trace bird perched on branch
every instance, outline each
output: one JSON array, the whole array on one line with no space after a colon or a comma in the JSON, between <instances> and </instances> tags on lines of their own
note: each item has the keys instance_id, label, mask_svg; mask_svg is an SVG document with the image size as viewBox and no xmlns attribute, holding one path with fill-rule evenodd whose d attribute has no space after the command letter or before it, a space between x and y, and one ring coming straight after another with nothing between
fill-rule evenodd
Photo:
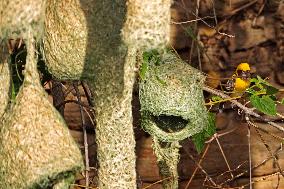
<instances>
[{"instance_id":1,"label":"bird perched on branch","mask_svg":"<svg viewBox=\"0 0 284 189\"><path fill-rule=\"evenodd\" d=\"M245 91L250 85L251 74L250 70L251 71L250 67L248 63L240 63L237 67L234 74L232 75L231 79L229 79L226 85L226 89L230 91L232 91L232 97L241 96L242 96Z\"/></svg>"}]
</instances>

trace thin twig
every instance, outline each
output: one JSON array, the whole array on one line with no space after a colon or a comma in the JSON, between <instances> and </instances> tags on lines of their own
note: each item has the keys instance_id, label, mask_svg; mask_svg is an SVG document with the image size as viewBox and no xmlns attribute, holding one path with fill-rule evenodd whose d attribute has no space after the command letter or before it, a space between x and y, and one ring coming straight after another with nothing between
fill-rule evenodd
<instances>
[{"instance_id":1,"label":"thin twig","mask_svg":"<svg viewBox=\"0 0 284 189\"><path fill-rule=\"evenodd\" d=\"M198 167L205 175L211 183L213 186L217 186L217 185L207 172L205 171L199 163L200 162L197 162L191 154L185 149L184 149L186 153L190 158Z\"/></svg>"},{"instance_id":2,"label":"thin twig","mask_svg":"<svg viewBox=\"0 0 284 189\"><path fill-rule=\"evenodd\" d=\"M253 111L254 110L253 108L249 108L247 107L235 100L230 100L231 103L237 106L241 109L247 114L255 117L265 122L283 132L284 132L284 128L280 125L274 122L262 117L262 116ZM212 94L218 95L219 96L223 98L231 98L231 97L225 94L221 91L211 88L207 86L204 86L203 89L204 90Z\"/></svg>"},{"instance_id":3,"label":"thin twig","mask_svg":"<svg viewBox=\"0 0 284 189\"><path fill-rule=\"evenodd\" d=\"M87 110L84 106L83 108L85 112L88 116L90 121L91 121L92 125L95 126L95 121L94 123L93 118L90 114L88 110L87 112Z\"/></svg>"},{"instance_id":4,"label":"thin twig","mask_svg":"<svg viewBox=\"0 0 284 189\"><path fill-rule=\"evenodd\" d=\"M252 184L258 182L263 181L271 177L278 175L282 174L281 173L277 172L275 173L274 173L264 176L260 178L255 178L252 180ZM243 185L243 187L250 185L248 184L250 183Z\"/></svg>"},{"instance_id":5,"label":"thin twig","mask_svg":"<svg viewBox=\"0 0 284 189\"><path fill-rule=\"evenodd\" d=\"M204 16L206 17L198 18L191 20L179 22L171 21L171 23L177 25L186 24L199 21L209 18L211 18L211 19L215 17L209 16Z\"/></svg>"},{"instance_id":6,"label":"thin twig","mask_svg":"<svg viewBox=\"0 0 284 189\"><path fill-rule=\"evenodd\" d=\"M217 19L215 5L214 0L211 0L212 4L213 12L215 23L216 27L218 24L218 20Z\"/></svg>"},{"instance_id":7,"label":"thin twig","mask_svg":"<svg viewBox=\"0 0 284 189\"><path fill-rule=\"evenodd\" d=\"M272 156L273 158L275 163L283 177L284 177L284 176L281 166L280 166L277 158L275 158L277 157L273 155L272 151L267 143L263 137L260 133L257 127L256 127L253 125L255 125L253 122L248 119L247 122L248 124L253 126L254 126L255 130L256 130L257 133L265 147L269 153L271 157Z\"/></svg>"},{"instance_id":8,"label":"thin twig","mask_svg":"<svg viewBox=\"0 0 284 189\"><path fill-rule=\"evenodd\" d=\"M240 11L247 8L251 6L257 2L258 2L258 0L255 0L251 1L248 3L234 10L230 11L231 12L227 15L220 15L222 16L226 16L230 17L234 15Z\"/></svg>"},{"instance_id":9,"label":"thin twig","mask_svg":"<svg viewBox=\"0 0 284 189\"><path fill-rule=\"evenodd\" d=\"M250 189L252 189L252 164L251 149L251 137L250 126L248 123L248 128L247 130L248 132L247 136L248 140L247 138L248 142L248 147L249 163L249 185ZM248 115L247 114L245 115L246 121L248 119Z\"/></svg>"},{"instance_id":10,"label":"thin twig","mask_svg":"<svg viewBox=\"0 0 284 189\"><path fill-rule=\"evenodd\" d=\"M142 189L147 189L153 186L166 180L172 179L171 178L171 177L167 177L163 179L162 179L147 186Z\"/></svg>"},{"instance_id":11,"label":"thin twig","mask_svg":"<svg viewBox=\"0 0 284 189\"><path fill-rule=\"evenodd\" d=\"M88 145L88 141L87 136L86 125L83 110L81 99L80 90L79 92L78 84L79 83L75 82L73 84L76 94L77 99L80 104L79 106L80 108L80 114L81 120L83 131L84 143L85 161L86 170L85 171L86 187L89 187L89 174L90 168L89 168Z\"/></svg>"},{"instance_id":12,"label":"thin twig","mask_svg":"<svg viewBox=\"0 0 284 189\"><path fill-rule=\"evenodd\" d=\"M194 48L194 44L195 40L193 38L192 41L190 51L189 58L189 62L190 64L192 60L193 50ZM199 9L200 0L196 0L196 7L195 11L196 19L198 19ZM196 35L197 31L197 22L194 23L193 35ZM197 47L198 48L199 41L200 40L196 39Z\"/></svg>"},{"instance_id":13,"label":"thin twig","mask_svg":"<svg viewBox=\"0 0 284 189\"><path fill-rule=\"evenodd\" d=\"M242 176L247 173L248 173L248 170L243 171L242 173L240 173L233 178L229 179L228 179L222 183L220 185L222 186ZM263 165L268 161L274 157L271 156L267 158L263 160L263 161L251 168L251 170L254 170ZM278 153L282 152L283 149L282 148L278 148L280 149L278 150L273 154L274 156L280 154Z\"/></svg>"},{"instance_id":14,"label":"thin twig","mask_svg":"<svg viewBox=\"0 0 284 189\"><path fill-rule=\"evenodd\" d=\"M243 97L241 96L235 96L237 97L232 97L228 98L215 101L211 101L207 103L205 103L206 106L210 106L220 103L229 101L239 99Z\"/></svg>"},{"instance_id":15,"label":"thin twig","mask_svg":"<svg viewBox=\"0 0 284 189\"><path fill-rule=\"evenodd\" d=\"M271 136L276 139L280 140L282 143L284 140L284 138L281 137L269 132L269 131L266 130L260 127L254 123L251 125L260 131Z\"/></svg>"},{"instance_id":16,"label":"thin twig","mask_svg":"<svg viewBox=\"0 0 284 189\"><path fill-rule=\"evenodd\" d=\"M77 186L81 188L92 189L99 189L96 187L88 187L84 185L76 184L70 184L73 186Z\"/></svg>"},{"instance_id":17,"label":"thin twig","mask_svg":"<svg viewBox=\"0 0 284 189\"><path fill-rule=\"evenodd\" d=\"M83 88L85 94L88 102L92 107L94 106L93 103L92 99L88 91L87 87L83 81L82 80L81 84Z\"/></svg>"},{"instance_id":18,"label":"thin twig","mask_svg":"<svg viewBox=\"0 0 284 189\"><path fill-rule=\"evenodd\" d=\"M230 171L226 171L222 173L219 175L218 175L217 179L218 178L225 175L226 174L230 172L235 172L239 169L245 164L248 162L246 161L245 161L240 164L235 168ZM233 179L232 177L231 179Z\"/></svg>"},{"instance_id":19,"label":"thin twig","mask_svg":"<svg viewBox=\"0 0 284 189\"><path fill-rule=\"evenodd\" d=\"M276 113L276 115L282 119L284 119L284 115L280 114L281 113Z\"/></svg>"},{"instance_id":20,"label":"thin twig","mask_svg":"<svg viewBox=\"0 0 284 189\"><path fill-rule=\"evenodd\" d=\"M60 103L64 102L65 96L63 91L63 87L61 82L58 80L54 79L50 81L51 85L51 93L53 97L53 104L60 113L64 119L64 110L65 106L64 105L58 106L58 104L62 104Z\"/></svg>"},{"instance_id":21,"label":"thin twig","mask_svg":"<svg viewBox=\"0 0 284 189\"><path fill-rule=\"evenodd\" d=\"M83 104L83 103L76 100L65 100L65 101L57 105L56 108L64 105L68 103L75 103L86 108L91 109L91 107L85 104Z\"/></svg>"},{"instance_id":22,"label":"thin twig","mask_svg":"<svg viewBox=\"0 0 284 189\"><path fill-rule=\"evenodd\" d=\"M199 168L200 167L196 166L195 169L192 174L185 188L185 189L189 189L188 188L194 177ZM207 144L205 149L204 152L203 152L201 157L199 161L198 162L199 166L201 164L205 156L206 155L210 145L210 144L211 143Z\"/></svg>"},{"instance_id":23,"label":"thin twig","mask_svg":"<svg viewBox=\"0 0 284 189\"><path fill-rule=\"evenodd\" d=\"M231 170L231 168L229 164L225 154L219 141L218 136L217 138L215 134L214 137L216 141L221 152L227 166L230 172L231 178L235 177L234 176Z\"/></svg>"}]
</instances>

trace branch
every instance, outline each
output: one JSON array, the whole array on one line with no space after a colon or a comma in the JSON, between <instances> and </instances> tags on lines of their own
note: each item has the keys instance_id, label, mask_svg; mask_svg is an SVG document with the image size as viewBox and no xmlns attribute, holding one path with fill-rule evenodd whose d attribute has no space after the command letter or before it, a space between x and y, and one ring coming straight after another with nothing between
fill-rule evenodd
<instances>
[{"instance_id":1,"label":"branch","mask_svg":"<svg viewBox=\"0 0 284 189\"><path fill-rule=\"evenodd\" d=\"M77 99L80 105L80 114L83 130L84 145L85 159L86 170L85 171L86 187L89 187L89 173L90 169L89 162L88 142L87 136L86 125L83 110L81 98L81 95L78 86L78 84L79 83L75 82L73 84L76 94Z\"/></svg>"},{"instance_id":2,"label":"branch","mask_svg":"<svg viewBox=\"0 0 284 189\"><path fill-rule=\"evenodd\" d=\"M236 100L229 100L231 103L235 105L241 109L247 114L255 117L265 122L283 132L284 132L284 128L280 125L268 119L264 118L260 115L257 113L252 110L254 110L253 108L249 108L240 103ZM212 94L214 94L223 98L227 98L230 99L231 97L225 94L221 91L211 88L207 86L204 86L203 89L204 90Z\"/></svg>"}]
</instances>

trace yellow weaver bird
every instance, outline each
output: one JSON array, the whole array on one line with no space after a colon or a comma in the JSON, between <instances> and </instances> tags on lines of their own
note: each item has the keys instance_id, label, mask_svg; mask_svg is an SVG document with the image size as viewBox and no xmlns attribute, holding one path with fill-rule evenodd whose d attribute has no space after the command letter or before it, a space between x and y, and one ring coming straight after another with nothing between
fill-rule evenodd
<instances>
[{"instance_id":1,"label":"yellow weaver bird","mask_svg":"<svg viewBox=\"0 0 284 189\"><path fill-rule=\"evenodd\" d=\"M245 91L250 85L250 80L251 76L250 67L248 63L240 63L237 67L234 74L232 75L231 79L229 79L226 85L226 89L230 91L232 91L232 97L241 96L242 96Z\"/></svg>"}]
</instances>

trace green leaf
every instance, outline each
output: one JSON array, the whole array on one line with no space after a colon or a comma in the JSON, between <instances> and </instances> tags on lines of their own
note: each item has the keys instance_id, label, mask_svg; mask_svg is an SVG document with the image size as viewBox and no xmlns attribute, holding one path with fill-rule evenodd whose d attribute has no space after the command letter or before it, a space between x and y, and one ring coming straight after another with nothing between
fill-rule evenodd
<instances>
[{"instance_id":1,"label":"green leaf","mask_svg":"<svg viewBox=\"0 0 284 189\"><path fill-rule=\"evenodd\" d=\"M192 140L196 149L198 153L201 153L204 147L205 141L206 141L204 136L203 132L199 133L198 133L192 136Z\"/></svg>"},{"instance_id":2,"label":"green leaf","mask_svg":"<svg viewBox=\"0 0 284 189\"><path fill-rule=\"evenodd\" d=\"M212 135L216 133L215 118L215 114L210 112L208 114L208 124L206 128L202 131L201 132L196 134L192 136L192 140L198 153L201 153L204 147L206 140L212 136Z\"/></svg>"},{"instance_id":3,"label":"green leaf","mask_svg":"<svg viewBox=\"0 0 284 189\"><path fill-rule=\"evenodd\" d=\"M268 95L273 95L280 91L279 90L271 85L270 83L263 79L259 76L255 77L257 78L253 78L249 81L252 83L254 83L248 90L247 88L247 92L253 95L261 94L259 93L264 93Z\"/></svg>"},{"instance_id":4,"label":"green leaf","mask_svg":"<svg viewBox=\"0 0 284 189\"><path fill-rule=\"evenodd\" d=\"M192 28L190 26L186 28L185 29L186 34L194 40L198 40Z\"/></svg>"},{"instance_id":5,"label":"green leaf","mask_svg":"<svg viewBox=\"0 0 284 189\"><path fill-rule=\"evenodd\" d=\"M250 81L252 83L258 83L258 79L256 78L251 78Z\"/></svg>"},{"instance_id":6,"label":"green leaf","mask_svg":"<svg viewBox=\"0 0 284 189\"><path fill-rule=\"evenodd\" d=\"M281 104L284 104L284 97L281 101Z\"/></svg>"},{"instance_id":7,"label":"green leaf","mask_svg":"<svg viewBox=\"0 0 284 189\"><path fill-rule=\"evenodd\" d=\"M264 114L271 115L276 115L276 105L275 101L272 100L269 95L265 95L261 97L260 97L256 95L252 95L251 97L250 95L250 100L252 105L258 110L264 113Z\"/></svg>"},{"instance_id":8,"label":"green leaf","mask_svg":"<svg viewBox=\"0 0 284 189\"><path fill-rule=\"evenodd\" d=\"M252 88L255 86L253 86L251 87L247 89L246 88L246 92L252 95L257 94L257 91Z\"/></svg>"},{"instance_id":9,"label":"green leaf","mask_svg":"<svg viewBox=\"0 0 284 189\"><path fill-rule=\"evenodd\" d=\"M266 85L264 84L266 88L266 94L268 95L272 95L277 93L278 91L279 93L279 89L276 88L272 86L268 85Z\"/></svg>"},{"instance_id":10,"label":"green leaf","mask_svg":"<svg viewBox=\"0 0 284 189\"><path fill-rule=\"evenodd\" d=\"M143 53L143 62L149 62L151 56L151 52L150 51L146 51L144 52Z\"/></svg>"},{"instance_id":11,"label":"green leaf","mask_svg":"<svg viewBox=\"0 0 284 189\"><path fill-rule=\"evenodd\" d=\"M205 129L206 133L206 137L210 137L216 133L216 128L215 121L216 123L215 117L216 115L214 113L210 112L208 114L208 123L209 123L207 128Z\"/></svg>"},{"instance_id":12,"label":"green leaf","mask_svg":"<svg viewBox=\"0 0 284 189\"><path fill-rule=\"evenodd\" d=\"M218 101L223 100L223 98L219 96L213 96L212 95L211 100L214 102Z\"/></svg>"},{"instance_id":13,"label":"green leaf","mask_svg":"<svg viewBox=\"0 0 284 189\"><path fill-rule=\"evenodd\" d=\"M277 97L274 95L269 95L269 96L275 103L277 101Z\"/></svg>"},{"instance_id":14,"label":"green leaf","mask_svg":"<svg viewBox=\"0 0 284 189\"><path fill-rule=\"evenodd\" d=\"M158 77L160 76L156 75L155 75L158 82L163 85L166 86L167 84L165 81Z\"/></svg>"},{"instance_id":15,"label":"green leaf","mask_svg":"<svg viewBox=\"0 0 284 189\"><path fill-rule=\"evenodd\" d=\"M161 61L161 59L159 53L156 49L152 49L154 50L151 50L143 52L143 62L147 62L155 65L160 65Z\"/></svg>"},{"instance_id":16,"label":"green leaf","mask_svg":"<svg viewBox=\"0 0 284 189\"><path fill-rule=\"evenodd\" d=\"M259 76L257 74L257 78L259 82L260 83L268 85L270 85L267 81L263 79Z\"/></svg>"},{"instance_id":17,"label":"green leaf","mask_svg":"<svg viewBox=\"0 0 284 189\"><path fill-rule=\"evenodd\" d=\"M148 70L148 62L143 62L141 66L139 74L141 79L144 80L146 75L146 73Z\"/></svg>"}]
</instances>

